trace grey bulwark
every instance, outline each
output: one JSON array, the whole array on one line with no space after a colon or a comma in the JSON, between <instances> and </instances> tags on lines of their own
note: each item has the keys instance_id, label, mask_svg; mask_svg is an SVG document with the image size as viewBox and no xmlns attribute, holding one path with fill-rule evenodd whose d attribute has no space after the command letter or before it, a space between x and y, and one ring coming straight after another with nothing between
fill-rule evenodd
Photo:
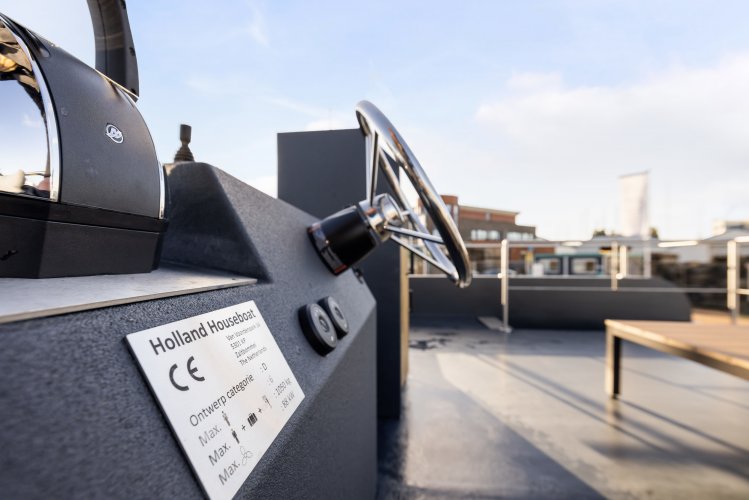
<instances>
[{"instance_id":1,"label":"grey bulwark","mask_svg":"<svg viewBox=\"0 0 749 500\"><path fill-rule=\"evenodd\" d=\"M604 329L604 319L630 319L676 321L686 321L690 319L691 307L686 294L676 288L674 284L660 278L619 280L619 291L611 291L609 279L582 278L578 279L529 278L511 278L509 282L509 324L516 328L570 329ZM470 288L458 289L442 276L434 275L411 276L409 283L412 293L412 320L422 324L442 321L450 316L472 318L483 316L501 316L500 293L500 280L493 276L475 276Z\"/></svg>"}]
</instances>

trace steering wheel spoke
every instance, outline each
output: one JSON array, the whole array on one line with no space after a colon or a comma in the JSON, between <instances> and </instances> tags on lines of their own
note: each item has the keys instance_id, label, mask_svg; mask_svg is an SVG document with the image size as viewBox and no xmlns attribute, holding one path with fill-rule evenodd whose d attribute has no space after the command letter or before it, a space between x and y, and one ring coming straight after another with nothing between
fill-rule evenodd
<instances>
[{"instance_id":1,"label":"steering wheel spoke","mask_svg":"<svg viewBox=\"0 0 749 500\"><path fill-rule=\"evenodd\" d=\"M444 243L441 237L430 234L425 232L415 231L394 226L390 225L387 225L383 228L387 231L400 235L406 236L413 237L426 241L428 241L440 244Z\"/></svg>"},{"instance_id":2,"label":"steering wheel spoke","mask_svg":"<svg viewBox=\"0 0 749 500\"><path fill-rule=\"evenodd\" d=\"M407 241L397 236L392 236L391 239L399 245L407 249L413 253L436 267L449 276L451 276L454 272L454 267L453 269L436 260L433 256L428 255L424 252Z\"/></svg>"},{"instance_id":3,"label":"steering wheel spoke","mask_svg":"<svg viewBox=\"0 0 749 500\"><path fill-rule=\"evenodd\" d=\"M378 144L378 134L374 132L371 134L365 136L366 159L367 165L366 181L367 181L367 199L370 204L373 203L377 187L377 181L379 169L378 166L380 159L380 154Z\"/></svg>"}]
</instances>

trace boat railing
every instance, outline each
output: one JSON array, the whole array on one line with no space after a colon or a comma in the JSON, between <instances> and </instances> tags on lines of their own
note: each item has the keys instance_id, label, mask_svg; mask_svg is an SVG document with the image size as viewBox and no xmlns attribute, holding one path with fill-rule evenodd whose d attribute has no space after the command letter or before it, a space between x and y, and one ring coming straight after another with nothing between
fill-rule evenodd
<instances>
[{"instance_id":1,"label":"boat railing","mask_svg":"<svg viewBox=\"0 0 749 500\"><path fill-rule=\"evenodd\" d=\"M642 292L704 294L726 295L725 302L732 324L737 324L740 311L740 296L749 296L749 288L741 288L741 245L749 244L749 236L728 240L725 247L726 255L725 270L726 286L637 286L633 279L652 279L652 253L659 248L672 249L698 245L699 241L666 241L623 239L596 239L593 243L600 248L605 248L608 260L605 272L595 275L526 275L515 272L510 266L510 253L513 248L537 249L542 248L568 249L573 252L577 248L582 247L587 244L581 241L547 240L512 240L504 239L494 242L469 243L465 246L469 249L498 249L499 268L496 273L483 275L488 278L495 276L499 281L499 298L502 314L502 330L511 331L509 312L510 290L510 278L516 279L511 289L519 290L587 292L605 289L620 293L638 293ZM641 251L642 263L641 274L631 274L628 265L631 251ZM575 285L573 280L584 279L607 279L609 284L605 288L599 285ZM560 282L552 284L532 284L532 278L560 278ZM528 278L528 284L517 284L524 278ZM628 279L627 286L620 286L623 279ZM567 255L574 256L574 253L559 253L559 257ZM561 279L570 280L566 286Z\"/></svg>"}]
</instances>

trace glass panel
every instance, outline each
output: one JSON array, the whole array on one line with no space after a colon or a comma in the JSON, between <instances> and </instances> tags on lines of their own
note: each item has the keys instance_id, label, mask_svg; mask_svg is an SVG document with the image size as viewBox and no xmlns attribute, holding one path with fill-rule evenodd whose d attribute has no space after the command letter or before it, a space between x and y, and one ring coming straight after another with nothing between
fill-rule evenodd
<instances>
[{"instance_id":1,"label":"glass panel","mask_svg":"<svg viewBox=\"0 0 749 500\"><path fill-rule=\"evenodd\" d=\"M533 239L533 235L532 233L520 232L516 232L512 231L507 233L507 239L510 240L514 241L521 240L531 240Z\"/></svg>"},{"instance_id":2,"label":"glass panel","mask_svg":"<svg viewBox=\"0 0 749 500\"><path fill-rule=\"evenodd\" d=\"M551 257L549 258L539 258L538 262L542 264L543 268L544 274L549 275L556 275L561 274L561 258L555 257Z\"/></svg>"},{"instance_id":3,"label":"glass panel","mask_svg":"<svg viewBox=\"0 0 749 500\"><path fill-rule=\"evenodd\" d=\"M571 263L572 274L579 275L596 275L602 273L600 262L600 258L596 257L570 257Z\"/></svg>"},{"instance_id":4,"label":"glass panel","mask_svg":"<svg viewBox=\"0 0 749 500\"><path fill-rule=\"evenodd\" d=\"M8 193L46 198L50 198L50 184L51 178L45 107L41 89L28 55L21 44L2 19L0 19L0 110L0 193Z\"/></svg>"}]
</instances>

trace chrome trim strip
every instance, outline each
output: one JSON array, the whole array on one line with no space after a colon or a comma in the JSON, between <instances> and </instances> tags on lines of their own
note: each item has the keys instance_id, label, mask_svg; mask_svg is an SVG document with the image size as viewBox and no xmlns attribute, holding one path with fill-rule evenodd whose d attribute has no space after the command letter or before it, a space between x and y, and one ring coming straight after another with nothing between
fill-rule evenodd
<instances>
[{"instance_id":1,"label":"chrome trim strip","mask_svg":"<svg viewBox=\"0 0 749 500\"><path fill-rule=\"evenodd\" d=\"M159 219L165 219L165 214L166 193L165 172L165 165L162 165L157 158L157 163L159 174L160 191L159 212Z\"/></svg>"},{"instance_id":2,"label":"chrome trim strip","mask_svg":"<svg viewBox=\"0 0 749 500\"><path fill-rule=\"evenodd\" d=\"M46 80L43 73L22 37L16 31L14 23L6 17L0 14L0 18L14 36L30 61L34 75L39 85L40 93L42 100L44 106L48 149L49 171L50 193L49 201L58 202L60 187L61 163L60 140L57 125L57 120L51 96L48 90Z\"/></svg>"}]
</instances>

